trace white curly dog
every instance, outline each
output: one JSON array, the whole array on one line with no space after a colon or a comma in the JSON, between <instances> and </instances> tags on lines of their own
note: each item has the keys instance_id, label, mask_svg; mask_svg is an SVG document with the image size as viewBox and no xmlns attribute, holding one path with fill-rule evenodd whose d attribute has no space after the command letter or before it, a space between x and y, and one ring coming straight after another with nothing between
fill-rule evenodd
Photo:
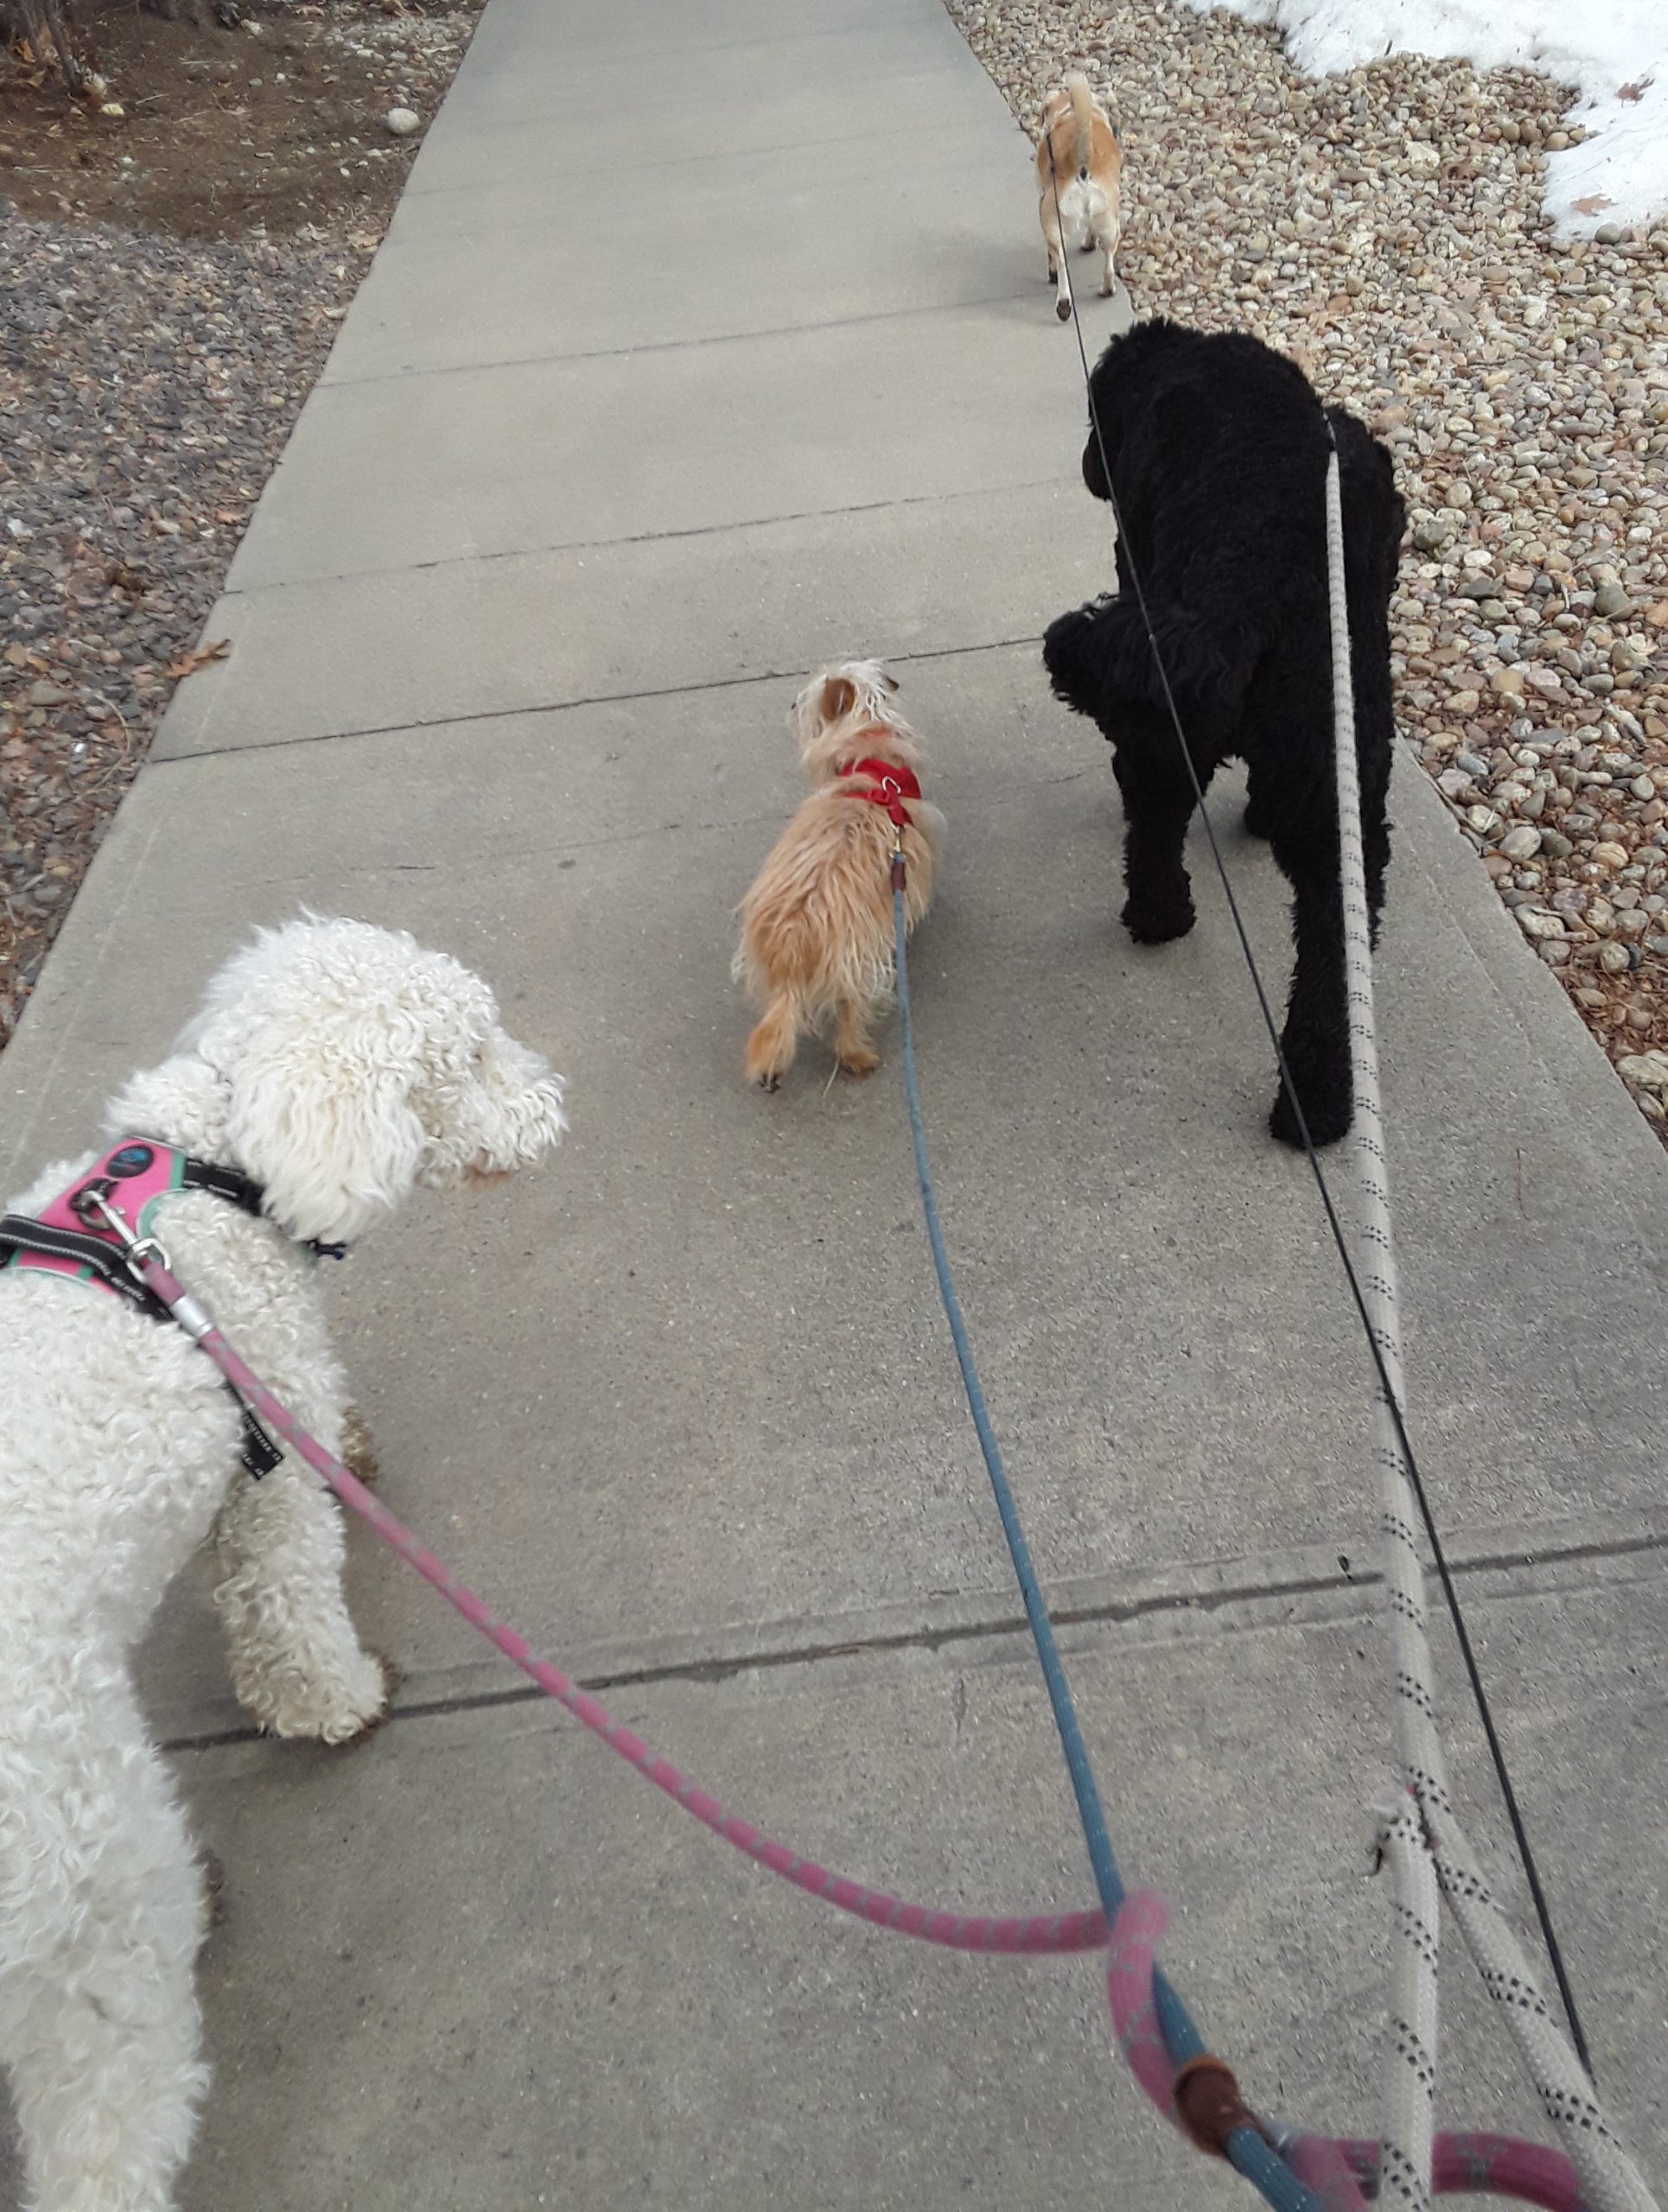
<instances>
[{"instance_id":1,"label":"white curly dog","mask_svg":"<svg viewBox=\"0 0 1668 2212\"><path fill-rule=\"evenodd\" d=\"M168 1771L145 1735L128 1660L178 1568L211 1537L233 1681L242 1706L276 1734L343 1744L377 1724L390 1696L383 1665L362 1648L343 1600L343 1529L334 1498L292 1458L258 1483L239 1470L240 1411L211 1361L173 1323L153 1319L97 1284L0 1269L0 2048L21 2120L31 2212L168 2212L206 2083L193 1967L207 1923L203 1879ZM106 1128L239 1168L264 1185L264 1219L203 1190L163 1198L153 1223L179 1274L275 1393L331 1451L341 1452L349 1399L328 1339L305 1240L353 1240L419 1185L439 1188L532 1163L562 1132L562 1080L500 1027L491 990L452 959L367 924L307 917L259 936L221 969L171 1058L129 1079L106 1110ZM31 1215L93 1163L96 1154L48 1170L11 1207Z\"/></svg>"}]
</instances>

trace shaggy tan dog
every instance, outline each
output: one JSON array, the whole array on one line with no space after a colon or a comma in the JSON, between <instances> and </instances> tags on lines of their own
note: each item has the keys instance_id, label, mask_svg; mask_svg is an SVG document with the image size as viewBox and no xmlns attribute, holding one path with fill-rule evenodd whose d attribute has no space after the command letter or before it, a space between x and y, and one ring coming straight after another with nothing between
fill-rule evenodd
<instances>
[{"instance_id":1,"label":"shaggy tan dog","mask_svg":"<svg viewBox=\"0 0 1668 2212\"><path fill-rule=\"evenodd\" d=\"M764 1012L747 1046L748 1078L773 1091L793 1060L801 1032L832 1019L837 1065L853 1077L867 1077L881 1065L869 1031L890 997L894 980L890 855L900 839L906 862L905 916L911 931L929 906L941 816L921 798L917 777L922 757L914 734L890 702L898 685L877 661L850 661L820 671L795 701L789 720L813 790L790 822L739 908L744 927L734 969Z\"/></svg>"}]
</instances>

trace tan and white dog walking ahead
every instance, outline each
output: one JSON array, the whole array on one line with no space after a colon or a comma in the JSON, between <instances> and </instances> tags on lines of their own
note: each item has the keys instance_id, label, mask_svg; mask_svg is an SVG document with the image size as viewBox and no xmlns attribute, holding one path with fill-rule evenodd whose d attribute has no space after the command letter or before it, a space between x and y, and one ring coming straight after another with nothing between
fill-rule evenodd
<instances>
[{"instance_id":1,"label":"tan and white dog walking ahead","mask_svg":"<svg viewBox=\"0 0 1668 2212\"><path fill-rule=\"evenodd\" d=\"M742 904L742 935L734 969L763 1012L747 1046L747 1073L764 1089L774 1091L793 1059L800 1033L832 1020L837 1064L850 1077L863 1078L881 1065L869 1032L894 988L894 934L890 856L896 836L905 855L905 922L911 931L929 906L941 816L922 798L917 776L922 757L914 733L891 702L898 686L877 660L844 662L819 671L797 698L789 719L812 790L787 825Z\"/></svg>"},{"instance_id":2,"label":"tan and white dog walking ahead","mask_svg":"<svg viewBox=\"0 0 1668 2212\"><path fill-rule=\"evenodd\" d=\"M1047 253L1048 277L1057 287L1056 313L1062 321L1070 320L1071 308L1064 257L1067 241L1086 251L1092 245L1104 254L1101 296L1111 296L1115 286L1115 255L1120 235L1121 143L1115 125L1093 97L1086 76L1073 71L1047 96L1036 158L1040 218Z\"/></svg>"}]
</instances>

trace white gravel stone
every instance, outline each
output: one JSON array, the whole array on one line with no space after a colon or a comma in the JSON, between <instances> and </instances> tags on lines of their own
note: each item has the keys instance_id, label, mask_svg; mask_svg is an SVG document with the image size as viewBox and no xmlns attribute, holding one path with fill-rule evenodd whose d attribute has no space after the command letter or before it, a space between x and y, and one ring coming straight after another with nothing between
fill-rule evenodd
<instances>
[{"instance_id":1,"label":"white gravel stone","mask_svg":"<svg viewBox=\"0 0 1668 2212\"><path fill-rule=\"evenodd\" d=\"M1627 1079L1647 1089L1658 1091L1668 1090L1668 1053L1653 1050L1644 1054L1625 1057L1617 1062L1618 1071Z\"/></svg>"},{"instance_id":2,"label":"white gravel stone","mask_svg":"<svg viewBox=\"0 0 1668 2212\"><path fill-rule=\"evenodd\" d=\"M1564 923L1559 916L1532 906L1523 906L1516 910L1516 918L1525 935L1535 940L1548 939L1564 934Z\"/></svg>"}]
</instances>

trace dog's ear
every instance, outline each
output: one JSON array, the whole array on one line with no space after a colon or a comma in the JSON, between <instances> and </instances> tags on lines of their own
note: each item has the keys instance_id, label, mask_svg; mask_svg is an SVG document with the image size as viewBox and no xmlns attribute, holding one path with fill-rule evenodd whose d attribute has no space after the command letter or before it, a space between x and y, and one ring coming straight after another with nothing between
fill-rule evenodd
<instances>
[{"instance_id":1,"label":"dog's ear","mask_svg":"<svg viewBox=\"0 0 1668 2212\"><path fill-rule=\"evenodd\" d=\"M1096 371L1096 386L1092 388L1091 423L1082 456L1082 474L1086 488L1097 499L1108 500L1112 497L1108 472L1117 469L1122 439L1120 412L1104 387L1102 372Z\"/></svg>"},{"instance_id":2,"label":"dog's ear","mask_svg":"<svg viewBox=\"0 0 1668 2212\"><path fill-rule=\"evenodd\" d=\"M1063 614L1048 626L1041 651L1053 690L1062 702L1093 719L1102 688L1102 658L1096 634L1098 608L1098 601Z\"/></svg>"},{"instance_id":3,"label":"dog's ear","mask_svg":"<svg viewBox=\"0 0 1668 2212\"><path fill-rule=\"evenodd\" d=\"M824 725L832 725L850 713L856 702L856 689L850 678L843 675L835 675L827 678L823 687L819 711Z\"/></svg>"},{"instance_id":4,"label":"dog's ear","mask_svg":"<svg viewBox=\"0 0 1668 2212\"><path fill-rule=\"evenodd\" d=\"M1234 725L1257 661L1257 638L1221 618L1209 622L1187 610L1153 603L1145 617L1131 597L1114 594L1057 619L1044 635L1043 656L1056 696L1098 723L1110 738L1131 704L1167 715L1173 703L1192 736L1214 737Z\"/></svg>"},{"instance_id":5,"label":"dog's ear","mask_svg":"<svg viewBox=\"0 0 1668 2212\"><path fill-rule=\"evenodd\" d=\"M427 1144L423 1126L410 1100L417 1071L411 1051L403 1048L398 1009L385 1004L349 1007L314 1005L280 1012L255 1026L227 1071L232 1095L226 1133L237 1158L265 1190L265 1211L298 1240L351 1241L411 1192Z\"/></svg>"},{"instance_id":6,"label":"dog's ear","mask_svg":"<svg viewBox=\"0 0 1668 2212\"><path fill-rule=\"evenodd\" d=\"M1092 424L1082 454L1081 471L1085 486L1092 497L1104 501L1109 500L1111 495L1107 467L1112 458L1110 447L1106 448L1103 461L1103 433L1098 434L1096 427Z\"/></svg>"}]
</instances>

